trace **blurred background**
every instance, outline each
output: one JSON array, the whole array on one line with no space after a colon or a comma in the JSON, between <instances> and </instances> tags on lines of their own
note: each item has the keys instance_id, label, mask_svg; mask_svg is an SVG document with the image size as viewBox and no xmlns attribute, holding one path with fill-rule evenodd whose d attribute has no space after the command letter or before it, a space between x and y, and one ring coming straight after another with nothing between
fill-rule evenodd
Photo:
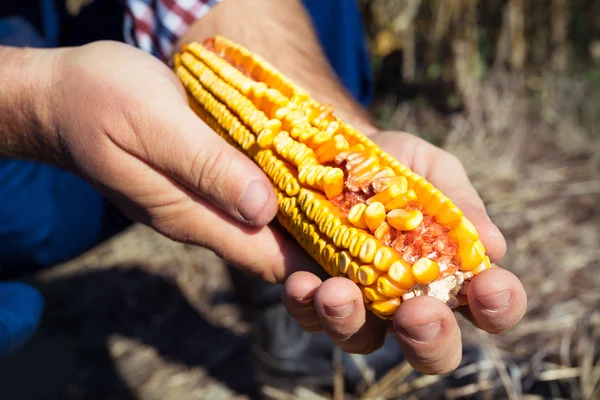
<instances>
[{"instance_id":1,"label":"blurred background","mask_svg":"<svg viewBox=\"0 0 600 400\"><path fill-rule=\"evenodd\" d=\"M519 326L496 337L476 330L460 317L465 345L476 344L484 350L476 359L467 358L453 375L455 385L447 387L444 376L422 376L403 363L377 382L366 369L360 393L366 399L600 399L600 127L600 0L365 0L361 2L376 78L376 97L370 109L384 128L409 131L449 150L461 159L493 218L507 238L509 251L501 264L521 277L529 296L528 312ZM77 259L31 278L32 283L44 293L48 306L40 332L24 349L0 365L0 397L8 399L247 399L251 379L247 336L249 327L235 299L223 262L209 251L171 242L146 228L136 225ZM300 387L286 394L274 385L259 389L270 399L344 399L343 392L319 393Z\"/></svg>"}]
</instances>

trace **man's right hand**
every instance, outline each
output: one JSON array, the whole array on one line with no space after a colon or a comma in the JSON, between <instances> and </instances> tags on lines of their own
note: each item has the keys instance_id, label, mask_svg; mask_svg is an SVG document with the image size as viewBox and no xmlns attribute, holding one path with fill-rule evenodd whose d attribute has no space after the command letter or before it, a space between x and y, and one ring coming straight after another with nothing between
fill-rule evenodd
<instances>
[{"instance_id":1,"label":"man's right hand","mask_svg":"<svg viewBox=\"0 0 600 400\"><path fill-rule=\"evenodd\" d=\"M204 123L189 107L185 91L171 70L152 56L128 45L110 42L100 42L80 47L53 51L51 81L40 100L50 104L34 107L46 114L40 117L45 127L43 137L48 143L46 159L57 160L86 178L134 220L147 224L163 234L177 241L207 246L232 263L271 282L280 282L294 269L304 268L309 258L281 232L266 226L275 216L277 209L276 197L268 178L253 161L231 146Z\"/></svg>"}]
</instances>

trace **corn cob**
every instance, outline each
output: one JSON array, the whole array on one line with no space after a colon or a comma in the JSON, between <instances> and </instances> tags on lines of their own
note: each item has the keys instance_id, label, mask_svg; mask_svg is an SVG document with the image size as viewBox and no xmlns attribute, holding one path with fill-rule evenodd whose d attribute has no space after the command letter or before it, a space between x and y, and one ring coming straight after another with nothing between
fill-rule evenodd
<instances>
[{"instance_id":1,"label":"corn cob","mask_svg":"<svg viewBox=\"0 0 600 400\"><path fill-rule=\"evenodd\" d=\"M458 207L431 184L377 146L373 141L333 114L333 107L320 104L260 56L237 44L222 37L214 37L202 43L189 43L174 58L174 69L187 91L191 106L202 119L219 134L258 164L271 179L279 204L278 221L331 276L342 276L352 280L361 288L366 307L382 319L390 319L402 301L421 295L435 296L453 308L466 303L465 288L470 279L491 265L475 228Z\"/></svg>"}]
</instances>

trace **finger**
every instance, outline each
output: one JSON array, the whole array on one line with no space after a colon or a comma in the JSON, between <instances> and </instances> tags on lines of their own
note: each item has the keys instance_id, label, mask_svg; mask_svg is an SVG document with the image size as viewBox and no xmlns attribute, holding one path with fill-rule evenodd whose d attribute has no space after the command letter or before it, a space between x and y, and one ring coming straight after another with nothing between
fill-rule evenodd
<instances>
[{"instance_id":1,"label":"finger","mask_svg":"<svg viewBox=\"0 0 600 400\"><path fill-rule=\"evenodd\" d=\"M385 337L387 323L366 310L360 289L355 283L345 278L331 278L322 283L314 297L315 307L323 328L337 345L345 351L352 353L367 354L379 349L383 344Z\"/></svg>"},{"instance_id":2,"label":"finger","mask_svg":"<svg viewBox=\"0 0 600 400\"><path fill-rule=\"evenodd\" d=\"M203 246L212 250L226 261L262 278L268 282L281 283L291 274L296 271L314 268L315 262L300 246L285 233L270 226L252 227L238 221L178 183L134 157L124 152L111 152L114 158L105 164L106 176L112 176L110 182L98 182L106 196L117 205L131 218L139 222L150 226L171 239L180 242ZM129 174L118 174L125 169Z\"/></svg>"},{"instance_id":3,"label":"finger","mask_svg":"<svg viewBox=\"0 0 600 400\"><path fill-rule=\"evenodd\" d=\"M459 365L462 355L462 342L459 328L455 318L449 307L439 300L428 296L419 296L406 301L399 308L394 317L394 330L398 339L401 344L407 359L414 368L425 374L443 374L453 370Z\"/></svg>"},{"instance_id":4,"label":"finger","mask_svg":"<svg viewBox=\"0 0 600 400\"><path fill-rule=\"evenodd\" d=\"M525 290L518 278L512 272L499 268L492 268L484 271L472 279L469 285L467 293L469 301L470 319L478 327L491 333L500 333L515 326L523 317L527 308L527 298Z\"/></svg>"},{"instance_id":5,"label":"finger","mask_svg":"<svg viewBox=\"0 0 600 400\"><path fill-rule=\"evenodd\" d=\"M195 114L181 98L177 98L178 102L170 104L166 109L162 103L154 103L148 107L147 113L155 117L142 120L138 117L128 117L129 123L137 134L139 142L132 150L138 157L170 176L236 219L257 226L265 225L274 218L277 208L277 200L269 179L254 162L215 133ZM168 115L168 118L157 118L156 116Z\"/></svg>"},{"instance_id":6,"label":"finger","mask_svg":"<svg viewBox=\"0 0 600 400\"><path fill-rule=\"evenodd\" d=\"M306 330L310 332L317 332L322 330L321 322L316 311L314 301L314 296L322 281L315 275L309 272L301 271L291 274L284 284L282 296L284 304L289 314Z\"/></svg>"},{"instance_id":7,"label":"finger","mask_svg":"<svg viewBox=\"0 0 600 400\"><path fill-rule=\"evenodd\" d=\"M43 299L38 291L27 285L20 283L0 283L0 359L21 347L33 334L37 328L42 314L44 303Z\"/></svg>"}]
</instances>

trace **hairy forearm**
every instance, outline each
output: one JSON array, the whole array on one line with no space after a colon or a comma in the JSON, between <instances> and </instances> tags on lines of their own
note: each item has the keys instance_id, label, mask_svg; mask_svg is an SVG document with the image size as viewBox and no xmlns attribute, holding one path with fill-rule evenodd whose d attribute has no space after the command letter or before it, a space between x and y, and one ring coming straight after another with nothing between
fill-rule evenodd
<instances>
[{"instance_id":1,"label":"hairy forearm","mask_svg":"<svg viewBox=\"0 0 600 400\"><path fill-rule=\"evenodd\" d=\"M375 126L367 111L354 100L337 78L320 46L309 16L299 0L225 0L220 4L216 5L208 14L195 23L180 40L180 46L190 41L201 41L210 36L221 35L237 42L262 56L291 79L306 90L317 100L324 104L334 104L336 115L365 133L370 135L376 131Z\"/></svg>"},{"instance_id":2,"label":"hairy forearm","mask_svg":"<svg viewBox=\"0 0 600 400\"><path fill-rule=\"evenodd\" d=\"M48 134L48 119L50 103L49 98L49 85L54 53L48 50L0 46L0 158L17 158L44 161L50 161L53 157L54 151L57 144Z\"/></svg>"}]
</instances>

